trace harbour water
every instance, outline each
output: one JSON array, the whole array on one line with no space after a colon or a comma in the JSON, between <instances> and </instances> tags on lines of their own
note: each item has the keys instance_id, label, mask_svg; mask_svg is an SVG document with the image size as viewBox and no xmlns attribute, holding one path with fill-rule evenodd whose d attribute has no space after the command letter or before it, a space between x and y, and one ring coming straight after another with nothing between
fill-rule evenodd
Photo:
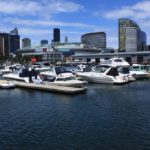
<instances>
[{"instance_id":1,"label":"harbour water","mask_svg":"<svg viewBox=\"0 0 150 150\"><path fill-rule=\"evenodd\" d=\"M143 81L138 81L121 86L105 85L98 85L94 84L88 85L88 89L86 93L75 95L67 95L33 90L19 89L17 88L13 90L0 90L0 149L5 150L75 150L143 150L150 149L150 80Z\"/></svg>"}]
</instances>

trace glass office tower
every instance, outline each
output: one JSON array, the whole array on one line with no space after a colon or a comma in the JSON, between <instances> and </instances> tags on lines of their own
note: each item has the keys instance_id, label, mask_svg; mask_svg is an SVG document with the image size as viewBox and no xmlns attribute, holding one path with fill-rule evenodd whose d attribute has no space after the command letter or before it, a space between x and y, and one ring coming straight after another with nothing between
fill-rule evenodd
<instances>
[{"instance_id":1,"label":"glass office tower","mask_svg":"<svg viewBox=\"0 0 150 150\"><path fill-rule=\"evenodd\" d=\"M138 24L136 23L132 20L124 18L120 18L122 19L119 19L118 27L119 47L119 52L138 51L144 51L146 46L146 36L145 32L141 31L141 30ZM143 43L143 47L142 45Z\"/></svg>"},{"instance_id":2,"label":"glass office tower","mask_svg":"<svg viewBox=\"0 0 150 150\"><path fill-rule=\"evenodd\" d=\"M105 49L106 47L106 33L104 32L95 32L91 33L88 33L81 36L81 43L86 44L92 47Z\"/></svg>"},{"instance_id":3,"label":"glass office tower","mask_svg":"<svg viewBox=\"0 0 150 150\"><path fill-rule=\"evenodd\" d=\"M29 38L26 38L22 39L22 48L31 48L31 39Z\"/></svg>"},{"instance_id":4,"label":"glass office tower","mask_svg":"<svg viewBox=\"0 0 150 150\"><path fill-rule=\"evenodd\" d=\"M60 29L58 28L54 28L53 33L53 42L60 42Z\"/></svg>"}]
</instances>

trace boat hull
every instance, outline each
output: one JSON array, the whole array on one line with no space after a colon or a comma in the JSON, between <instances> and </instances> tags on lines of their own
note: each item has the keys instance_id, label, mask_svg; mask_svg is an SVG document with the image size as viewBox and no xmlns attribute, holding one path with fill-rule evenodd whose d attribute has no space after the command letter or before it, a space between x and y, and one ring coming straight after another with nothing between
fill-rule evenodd
<instances>
[{"instance_id":1,"label":"boat hull","mask_svg":"<svg viewBox=\"0 0 150 150\"><path fill-rule=\"evenodd\" d=\"M51 85L60 86L73 87L83 87L88 83L85 81L80 81L82 82L79 81L77 82L44 82L47 84Z\"/></svg>"},{"instance_id":2,"label":"boat hull","mask_svg":"<svg viewBox=\"0 0 150 150\"><path fill-rule=\"evenodd\" d=\"M15 85L7 81L3 80L1 81L0 82L0 88L3 89L11 89L15 88Z\"/></svg>"},{"instance_id":3,"label":"boat hull","mask_svg":"<svg viewBox=\"0 0 150 150\"><path fill-rule=\"evenodd\" d=\"M107 76L106 75L92 74L88 73L90 74L80 73L77 75L80 76L82 79L92 83L105 84L124 84L128 82L129 81L125 79L123 80L117 79L117 77Z\"/></svg>"}]
</instances>

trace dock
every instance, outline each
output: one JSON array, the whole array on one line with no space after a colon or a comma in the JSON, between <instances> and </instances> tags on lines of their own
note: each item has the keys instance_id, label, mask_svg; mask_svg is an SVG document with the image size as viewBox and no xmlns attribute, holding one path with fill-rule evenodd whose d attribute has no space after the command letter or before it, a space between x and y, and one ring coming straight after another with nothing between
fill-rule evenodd
<instances>
[{"instance_id":1,"label":"dock","mask_svg":"<svg viewBox=\"0 0 150 150\"><path fill-rule=\"evenodd\" d=\"M85 92L87 89L86 87L78 88L71 87L61 86L49 85L45 84L29 83L16 81L12 81L13 85L14 83L16 87L21 88L31 89L45 91L55 92L59 93L72 94L76 94Z\"/></svg>"}]
</instances>

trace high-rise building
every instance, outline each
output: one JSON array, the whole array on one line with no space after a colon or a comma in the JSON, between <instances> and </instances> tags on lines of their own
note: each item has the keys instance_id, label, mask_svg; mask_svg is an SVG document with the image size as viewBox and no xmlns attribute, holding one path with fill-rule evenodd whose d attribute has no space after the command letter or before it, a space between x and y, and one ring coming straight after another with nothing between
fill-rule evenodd
<instances>
[{"instance_id":1,"label":"high-rise building","mask_svg":"<svg viewBox=\"0 0 150 150\"><path fill-rule=\"evenodd\" d=\"M14 35L18 35L18 30L19 29L15 28L9 32L11 33L9 34Z\"/></svg>"},{"instance_id":2,"label":"high-rise building","mask_svg":"<svg viewBox=\"0 0 150 150\"><path fill-rule=\"evenodd\" d=\"M15 53L18 48L19 50L20 46L20 36L18 35L10 35L10 53Z\"/></svg>"},{"instance_id":3,"label":"high-rise building","mask_svg":"<svg viewBox=\"0 0 150 150\"><path fill-rule=\"evenodd\" d=\"M23 38L25 39L22 39L22 48L30 48L31 46L31 39L27 38Z\"/></svg>"},{"instance_id":4,"label":"high-rise building","mask_svg":"<svg viewBox=\"0 0 150 150\"><path fill-rule=\"evenodd\" d=\"M0 37L0 56L5 56L4 43L4 37Z\"/></svg>"},{"instance_id":5,"label":"high-rise building","mask_svg":"<svg viewBox=\"0 0 150 150\"><path fill-rule=\"evenodd\" d=\"M81 36L81 43L88 45L92 47L104 49L106 48L106 33L104 32L95 32L91 33L88 33Z\"/></svg>"},{"instance_id":6,"label":"high-rise building","mask_svg":"<svg viewBox=\"0 0 150 150\"><path fill-rule=\"evenodd\" d=\"M60 42L60 29L58 28L54 28L53 33L53 42Z\"/></svg>"},{"instance_id":7,"label":"high-rise building","mask_svg":"<svg viewBox=\"0 0 150 150\"><path fill-rule=\"evenodd\" d=\"M146 51L147 49L146 43L147 39L146 34L144 31L141 31L140 34L140 45L139 49L143 50L141 51Z\"/></svg>"},{"instance_id":8,"label":"high-rise building","mask_svg":"<svg viewBox=\"0 0 150 150\"><path fill-rule=\"evenodd\" d=\"M122 52L126 51L126 42L127 44L126 39L126 33L128 34L128 32L126 32L126 31L127 27L133 27L136 29L134 30L139 29L139 26L133 21L129 19L124 18L120 18L122 19L119 19L119 26L118 30L120 31L118 31L119 35L119 51ZM131 30L133 29L130 29L127 31Z\"/></svg>"},{"instance_id":9,"label":"high-rise building","mask_svg":"<svg viewBox=\"0 0 150 150\"><path fill-rule=\"evenodd\" d=\"M120 18L122 19L119 19L119 25L118 23L119 29L118 27L119 47L119 52L124 52L128 51L126 52L137 51L144 51L146 47L146 34L142 31L141 30L138 24L136 23L132 20L124 18Z\"/></svg>"},{"instance_id":10,"label":"high-rise building","mask_svg":"<svg viewBox=\"0 0 150 150\"><path fill-rule=\"evenodd\" d=\"M2 55L8 58L10 54L10 34L6 33L0 33L1 43L2 43L1 52L4 54Z\"/></svg>"},{"instance_id":11,"label":"high-rise building","mask_svg":"<svg viewBox=\"0 0 150 150\"><path fill-rule=\"evenodd\" d=\"M18 34L18 30L19 29L15 28L11 31L10 32L10 40L9 38L10 42L9 40L10 46L10 53L15 53L17 49L21 48L20 47L20 36Z\"/></svg>"},{"instance_id":12,"label":"high-rise building","mask_svg":"<svg viewBox=\"0 0 150 150\"><path fill-rule=\"evenodd\" d=\"M125 33L126 38L125 43L125 47L126 51L130 52L134 52L132 51L136 52L138 47L138 31L136 27L127 27L126 30L126 35Z\"/></svg>"},{"instance_id":13,"label":"high-rise building","mask_svg":"<svg viewBox=\"0 0 150 150\"><path fill-rule=\"evenodd\" d=\"M68 43L68 38L69 37L65 36L65 43Z\"/></svg>"},{"instance_id":14,"label":"high-rise building","mask_svg":"<svg viewBox=\"0 0 150 150\"><path fill-rule=\"evenodd\" d=\"M48 40L41 40L41 45L45 45L48 44Z\"/></svg>"},{"instance_id":15,"label":"high-rise building","mask_svg":"<svg viewBox=\"0 0 150 150\"><path fill-rule=\"evenodd\" d=\"M12 34L4 33L0 33L0 42L2 45L0 48L0 52L3 52L3 56L7 57L7 58L9 57L11 53L15 53L18 48L19 50L20 46L20 35L19 37L18 32L17 28L13 30L15 30L15 32L9 32Z\"/></svg>"}]
</instances>

